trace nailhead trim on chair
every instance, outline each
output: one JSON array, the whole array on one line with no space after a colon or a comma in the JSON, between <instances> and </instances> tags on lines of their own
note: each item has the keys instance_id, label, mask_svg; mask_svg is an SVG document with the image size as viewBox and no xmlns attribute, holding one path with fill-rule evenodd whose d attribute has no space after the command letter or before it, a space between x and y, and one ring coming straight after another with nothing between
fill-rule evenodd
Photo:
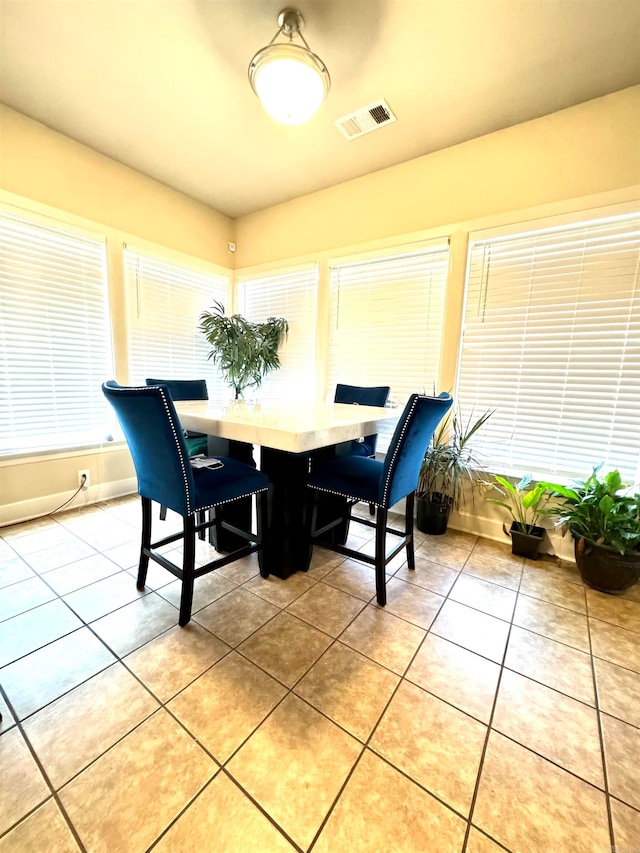
<instances>
[{"instance_id":1,"label":"nailhead trim on chair","mask_svg":"<svg viewBox=\"0 0 640 853\"><path fill-rule=\"evenodd\" d=\"M387 476L385 482L383 496L383 507L388 502L388 496L389 486L394 466L399 449L402 444L403 437L412 418L412 416L418 400L425 398L417 395L414 400L411 408L406 418L394 452L394 454L388 469Z\"/></svg>"},{"instance_id":2,"label":"nailhead trim on chair","mask_svg":"<svg viewBox=\"0 0 640 853\"><path fill-rule=\"evenodd\" d=\"M344 498L358 502L364 501L365 502L370 503L374 506L379 507L384 506L374 501L370 501L366 498L348 495L343 492L338 492L330 489L317 486L310 485L309 487L316 491L320 491L324 493L331 494Z\"/></svg>"},{"instance_id":3,"label":"nailhead trim on chair","mask_svg":"<svg viewBox=\"0 0 640 853\"><path fill-rule=\"evenodd\" d=\"M208 509L216 507L239 500L239 497L235 497L209 505L200 507L193 512L199 512ZM268 490L268 487L266 487L241 495L240 497L251 497L256 494L262 493Z\"/></svg>"}]
</instances>

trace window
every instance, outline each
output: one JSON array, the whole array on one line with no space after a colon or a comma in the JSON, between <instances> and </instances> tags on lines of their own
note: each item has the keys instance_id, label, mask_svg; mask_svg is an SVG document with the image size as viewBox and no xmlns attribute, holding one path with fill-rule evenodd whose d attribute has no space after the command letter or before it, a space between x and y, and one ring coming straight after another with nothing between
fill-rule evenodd
<instances>
[{"instance_id":1,"label":"window","mask_svg":"<svg viewBox=\"0 0 640 853\"><path fill-rule=\"evenodd\" d=\"M471 239L465 317L457 396L463 411L497 409L477 439L490 470L515 474L562 475L568 479L587 476L593 466L603 461L607 469L617 467L628 482L638 481L640 459L640 215L633 214L510 235Z\"/></svg>"},{"instance_id":2,"label":"window","mask_svg":"<svg viewBox=\"0 0 640 853\"><path fill-rule=\"evenodd\" d=\"M270 316L283 317L289 322L289 332L279 351L281 368L267 375L262 385L261 396L294 399L309 399L314 396L315 386L316 314L317 286L317 270L315 266L288 273L239 280L238 287L239 312L252 322L265 322Z\"/></svg>"},{"instance_id":3,"label":"window","mask_svg":"<svg viewBox=\"0 0 640 853\"><path fill-rule=\"evenodd\" d=\"M338 382L356 385L387 385L391 386L390 399L396 401L400 410L413 392L432 393L438 382L445 290L448 262L448 244L440 242L413 252L332 265L330 273L331 293L331 318L329 348L329 374L331 397ZM385 453L394 428L393 422L380 432L378 450Z\"/></svg>"},{"instance_id":4,"label":"window","mask_svg":"<svg viewBox=\"0 0 640 853\"><path fill-rule=\"evenodd\" d=\"M223 399L225 387L217 369L208 358L211 347L199 329L199 318L202 311L210 309L216 300L226 306L228 293L228 278L222 275L205 274L125 249L124 258L129 324L129 382L143 384L147 377L174 379L206 378L210 399Z\"/></svg>"},{"instance_id":5,"label":"window","mask_svg":"<svg viewBox=\"0 0 640 853\"><path fill-rule=\"evenodd\" d=\"M15 217L2 212L0 218L0 455L85 446L101 442L106 437L111 421L109 409L101 390L101 383L113 374L108 317L105 244L102 240Z\"/></svg>"}]
</instances>

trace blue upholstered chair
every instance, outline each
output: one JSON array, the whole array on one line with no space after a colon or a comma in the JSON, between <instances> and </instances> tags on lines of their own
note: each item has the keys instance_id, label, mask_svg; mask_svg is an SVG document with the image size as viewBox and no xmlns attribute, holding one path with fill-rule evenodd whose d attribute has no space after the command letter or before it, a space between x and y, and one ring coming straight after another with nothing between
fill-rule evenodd
<instances>
[{"instance_id":1,"label":"blue upholstered chair","mask_svg":"<svg viewBox=\"0 0 640 853\"><path fill-rule=\"evenodd\" d=\"M386 582L385 567L402 549L406 547L408 569L414 570L413 517L414 500L420 467L426 450L437 426L452 404L452 397L444 392L438 398L415 394L411 396L399 420L384 462L364 456L339 456L321 465L309 478L308 487L313 495L307 523L310 543L366 563L375 567L377 603L383 607L386 603ZM343 523L343 517L339 516L317 528L319 497L323 493L341 497L352 503L363 501L374 505L377 509L375 521L351 515L351 520L376 529L374 557L332 541L326 534L333 528ZM404 532L387 526L389 508L404 498L406 503ZM386 554L386 533L400 537L399 543Z\"/></svg>"},{"instance_id":2,"label":"blue upholstered chair","mask_svg":"<svg viewBox=\"0 0 640 853\"><path fill-rule=\"evenodd\" d=\"M253 467L227 457L220 457L224 467L216 469L191 467L184 436L170 395L164 386L123 387L110 380L102 385L103 392L114 408L126 438L134 462L142 504L142 538L137 583L138 589L144 589L149 559L156 561L183 582L178 622L182 626L190 622L194 579L254 552L261 552L267 529L267 507L266 494L269 484L268 478ZM257 504L257 533L233 529L247 544L227 555L195 568L195 535L200 529L229 527L215 510L220 506L255 494ZM151 502L155 500L183 517L183 531L151 543L152 529ZM176 565L156 549L177 540L183 540L183 557L182 568ZM212 520L196 524L196 514L211 509ZM268 572L260 559L262 576L268 576Z\"/></svg>"},{"instance_id":3,"label":"blue upholstered chair","mask_svg":"<svg viewBox=\"0 0 640 853\"><path fill-rule=\"evenodd\" d=\"M337 383L334 398L334 403L356 404L370 406L384 407L387 401L390 390L390 386L377 386L371 387L350 385ZM378 436L374 434L359 440L352 441L349 450L349 455L365 456L374 457Z\"/></svg>"},{"instance_id":4,"label":"blue upholstered chair","mask_svg":"<svg viewBox=\"0 0 640 853\"><path fill-rule=\"evenodd\" d=\"M157 385L164 385L168 390L173 401L208 400L208 392L206 381L202 379L194 380L171 380L146 378L146 386ZM200 454L207 454L208 446L208 436L202 433L183 430L187 452L190 457ZM166 506L160 505L160 519L164 520L166 516ZM203 533L199 538L204 538ZM201 520L205 520L203 515Z\"/></svg>"}]
</instances>

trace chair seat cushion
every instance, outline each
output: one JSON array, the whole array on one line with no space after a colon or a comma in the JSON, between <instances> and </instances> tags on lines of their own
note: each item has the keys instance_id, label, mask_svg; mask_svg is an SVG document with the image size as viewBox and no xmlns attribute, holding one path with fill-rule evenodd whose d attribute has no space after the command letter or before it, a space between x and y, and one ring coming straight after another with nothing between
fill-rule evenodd
<instances>
[{"instance_id":1,"label":"chair seat cushion","mask_svg":"<svg viewBox=\"0 0 640 853\"><path fill-rule=\"evenodd\" d=\"M235 499L245 494L249 494L266 489L269 485L268 477L251 466L228 457L222 456L218 457L223 463L223 468L211 469L207 468L193 469L193 473L196 491L195 496L195 510L221 504Z\"/></svg>"},{"instance_id":2,"label":"chair seat cushion","mask_svg":"<svg viewBox=\"0 0 640 853\"><path fill-rule=\"evenodd\" d=\"M337 494L371 503L378 503L380 482L383 471L384 463L380 461L363 456L354 456L350 455L336 458L325 463L309 478L308 485L312 488Z\"/></svg>"}]
</instances>

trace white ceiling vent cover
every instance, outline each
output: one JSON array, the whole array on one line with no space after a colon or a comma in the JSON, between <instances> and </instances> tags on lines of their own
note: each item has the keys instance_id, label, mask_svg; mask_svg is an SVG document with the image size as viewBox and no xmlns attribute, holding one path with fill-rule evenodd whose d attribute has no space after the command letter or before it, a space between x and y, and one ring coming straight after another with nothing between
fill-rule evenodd
<instances>
[{"instance_id":1,"label":"white ceiling vent cover","mask_svg":"<svg viewBox=\"0 0 640 853\"><path fill-rule=\"evenodd\" d=\"M387 103L383 98L374 103L359 109L352 113L342 117L334 122L337 127L348 140L352 140L397 120Z\"/></svg>"}]
</instances>

